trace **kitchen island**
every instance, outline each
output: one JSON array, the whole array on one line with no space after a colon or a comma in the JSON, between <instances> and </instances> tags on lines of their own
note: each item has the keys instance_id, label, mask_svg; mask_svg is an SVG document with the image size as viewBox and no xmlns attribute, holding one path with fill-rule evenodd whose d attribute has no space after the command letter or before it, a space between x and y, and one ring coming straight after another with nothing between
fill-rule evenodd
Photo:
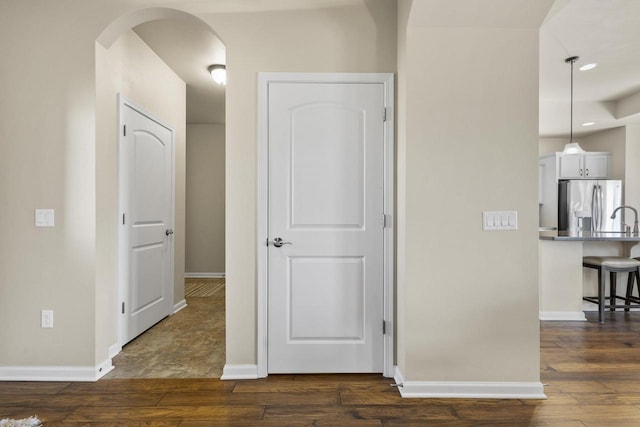
<instances>
[{"instance_id":1,"label":"kitchen island","mask_svg":"<svg viewBox=\"0 0 640 427\"><path fill-rule=\"evenodd\" d=\"M640 236L631 234L603 232L581 232L573 233L553 231L541 231L539 243L539 266L540 304L539 308L540 320L574 320L581 321L586 320L584 313L585 308L597 310L597 306L589 303L583 303L582 295L595 295L597 291L597 276L594 271L582 267L582 256L640 256L640 247L636 247L640 241ZM618 280L622 287L626 285L626 275L619 275Z\"/></svg>"}]
</instances>

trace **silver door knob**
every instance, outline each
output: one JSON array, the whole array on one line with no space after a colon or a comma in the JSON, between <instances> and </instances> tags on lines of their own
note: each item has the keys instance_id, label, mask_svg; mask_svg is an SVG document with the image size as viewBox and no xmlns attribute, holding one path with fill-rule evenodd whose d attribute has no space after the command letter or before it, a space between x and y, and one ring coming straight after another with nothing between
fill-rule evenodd
<instances>
[{"instance_id":1,"label":"silver door knob","mask_svg":"<svg viewBox=\"0 0 640 427\"><path fill-rule=\"evenodd\" d=\"M279 248L283 246L284 245L293 245L293 243L284 241L283 240L283 239L279 237L277 238L276 238L272 241L268 241L267 244L273 244L273 246Z\"/></svg>"},{"instance_id":2,"label":"silver door knob","mask_svg":"<svg viewBox=\"0 0 640 427\"><path fill-rule=\"evenodd\" d=\"M165 235L167 236L171 236L170 235L174 234L174 231L172 229L168 229L165 231Z\"/></svg>"}]
</instances>

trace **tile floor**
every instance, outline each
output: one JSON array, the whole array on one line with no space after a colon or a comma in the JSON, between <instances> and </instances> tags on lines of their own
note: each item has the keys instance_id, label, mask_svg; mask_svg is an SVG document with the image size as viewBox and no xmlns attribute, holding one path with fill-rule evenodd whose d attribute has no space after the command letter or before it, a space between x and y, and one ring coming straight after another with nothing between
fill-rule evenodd
<instances>
[{"instance_id":1,"label":"tile floor","mask_svg":"<svg viewBox=\"0 0 640 427\"><path fill-rule=\"evenodd\" d=\"M198 292L193 292L189 296L189 282L187 286L186 307L177 313L163 320L125 346L120 354L113 358L114 369L103 378L107 379L160 378L217 378L221 376L225 358L225 293L224 284L220 286L220 279L212 279L210 284L214 290L210 292L202 292L202 279L198 279Z\"/></svg>"}]
</instances>

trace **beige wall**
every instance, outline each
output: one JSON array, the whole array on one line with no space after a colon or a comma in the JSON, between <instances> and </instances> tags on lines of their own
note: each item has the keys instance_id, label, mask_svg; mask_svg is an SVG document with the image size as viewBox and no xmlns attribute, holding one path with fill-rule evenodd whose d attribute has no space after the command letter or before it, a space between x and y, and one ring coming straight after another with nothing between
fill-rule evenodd
<instances>
[{"instance_id":1,"label":"beige wall","mask_svg":"<svg viewBox=\"0 0 640 427\"><path fill-rule=\"evenodd\" d=\"M407 33L406 104L405 170L397 172L405 175L405 237L406 264L404 286L404 321L405 357L397 362L408 381L539 381L537 185L538 131L538 22L520 27L496 10L489 22L457 22L458 14L449 15L452 21L434 19L431 8L436 2L422 2L420 9L414 0ZM482 232L482 213L486 210L514 210L518 212L519 230L510 232ZM528 2L527 7L541 7L527 16L542 16L550 4Z\"/></svg>"},{"instance_id":2,"label":"beige wall","mask_svg":"<svg viewBox=\"0 0 640 427\"><path fill-rule=\"evenodd\" d=\"M397 85L396 98L397 129L396 148L396 272L396 297L395 326L394 331L396 335L395 360L396 365L406 366L406 325L405 321L406 313L406 277L405 273L406 267L406 198L406 174L400 172L406 170L406 150L407 140L406 136L407 114L407 60L408 38L407 29L413 0L399 0L397 15Z\"/></svg>"},{"instance_id":3,"label":"beige wall","mask_svg":"<svg viewBox=\"0 0 640 427\"><path fill-rule=\"evenodd\" d=\"M0 51L3 55L0 70L0 139L3 154L0 158L0 197L3 207L0 217L0 341L0 366L93 366L95 358L95 189L96 169L94 113L94 34L96 21L73 18L63 5L29 0L17 2L2 1L0 17ZM55 208L55 228L34 228L34 208ZM42 309L54 309L54 329L40 329L40 313Z\"/></svg>"},{"instance_id":4,"label":"beige wall","mask_svg":"<svg viewBox=\"0 0 640 427\"><path fill-rule=\"evenodd\" d=\"M186 253L185 263L186 273L224 273L225 267L225 126L213 124L187 124L186 172Z\"/></svg>"}]
</instances>

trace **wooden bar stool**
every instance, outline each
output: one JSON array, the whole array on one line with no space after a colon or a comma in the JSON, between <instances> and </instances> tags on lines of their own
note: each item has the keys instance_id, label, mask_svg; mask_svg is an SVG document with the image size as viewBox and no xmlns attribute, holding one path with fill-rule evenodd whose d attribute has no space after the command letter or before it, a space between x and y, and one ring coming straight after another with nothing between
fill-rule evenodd
<instances>
[{"instance_id":1,"label":"wooden bar stool","mask_svg":"<svg viewBox=\"0 0 640 427\"><path fill-rule=\"evenodd\" d=\"M632 297L634 277L640 281L640 260L617 256L588 256L583 258L583 267L592 268L598 270L598 293L597 297L583 297L583 300L598 304L598 318L600 323L604 323L604 313L606 307L613 311L617 308L624 308L627 312L631 306L631 302L635 302L640 303L640 298ZM625 297L618 296L616 290L617 273L624 272L628 273L627 288ZM610 275L610 296L605 298L605 284L607 271ZM625 301L625 305L616 305L616 299L621 299ZM606 299L609 299L609 304L606 304Z\"/></svg>"}]
</instances>

